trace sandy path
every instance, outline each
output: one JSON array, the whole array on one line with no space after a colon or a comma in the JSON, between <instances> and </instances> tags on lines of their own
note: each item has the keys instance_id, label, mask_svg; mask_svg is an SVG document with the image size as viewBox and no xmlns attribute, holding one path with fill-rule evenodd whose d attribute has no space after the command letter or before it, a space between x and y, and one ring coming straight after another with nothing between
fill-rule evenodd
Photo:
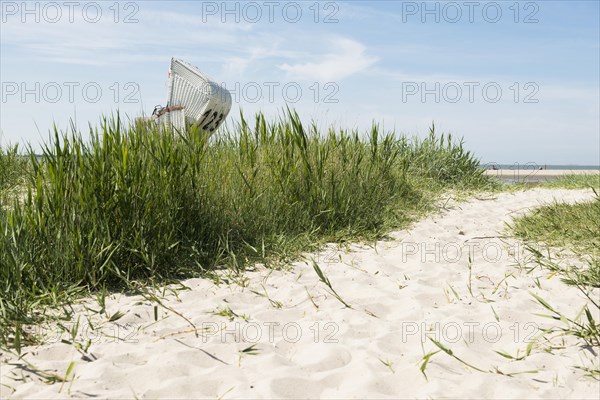
<instances>
[{"instance_id":1,"label":"sandy path","mask_svg":"<svg viewBox=\"0 0 600 400\"><path fill-rule=\"evenodd\" d=\"M536 293L568 316L575 316L587 300L576 290L540 268L528 274L522 267L526 261L517 241L503 237L504 224L527 209L555 200L574 202L593 198L592 192L538 189L524 192L498 194L496 199L449 205L442 213L415 224L409 231L394 232L390 241L378 243L377 249L354 245L349 251L332 250L313 255L337 292L352 308L344 307L319 280L310 263L296 262L289 271L269 271L260 268L245 275L247 279L216 285L209 280L191 279L183 283L191 289L167 293L164 302L190 321L159 306L158 322L154 322L154 305L141 297L114 296L106 301L109 314L120 310L127 314L115 323L77 308L101 326L106 335L98 338L90 328L86 334L93 341L87 352L88 362L70 345L57 342L26 350L25 359L40 369L64 375L70 362L75 361L73 382L45 384L33 374L10 365L15 359L3 353L1 397L24 398L88 397L105 398L381 398L598 398L600 383L574 367L599 363L596 355L575 345L572 339L556 339L551 350L547 344L534 347L530 355L519 361L504 358L494 351L523 356L529 339L538 335L540 329L563 324L534 314L545 312L528 292ZM425 333L452 349L455 355L485 372L470 369L442 351L432 356L426 370L428 381L419 369L424 354L438 349ZM216 316L210 312L227 306L239 317ZM471 282L469 291L469 251L472 259ZM202 331L196 338L191 323ZM270 300L251 292L268 293ZM538 372L508 375L533 370ZM256 342L255 348L242 352Z\"/></svg>"}]
</instances>

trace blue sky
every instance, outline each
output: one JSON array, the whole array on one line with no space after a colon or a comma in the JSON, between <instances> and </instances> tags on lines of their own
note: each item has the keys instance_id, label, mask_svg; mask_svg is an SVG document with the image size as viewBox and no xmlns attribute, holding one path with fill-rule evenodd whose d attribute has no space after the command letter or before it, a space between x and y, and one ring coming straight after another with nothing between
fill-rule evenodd
<instances>
[{"instance_id":1,"label":"blue sky","mask_svg":"<svg viewBox=\"0 0 600 400\"><path fill-rule=\"evenodd\" d=\"M327 2L232 2L114 1L38 2L2 1L0 21L1 143L30 143L37 149L54 122L63 129L72 118L80 129L97 122L100 115L117 111L132 116L151 113L155 105L165 103L168 64L173 55L186 60L235 91L229 121L237 120L240 107L246 114L261 110L274 117L288 103L307 119L315 118L323 127L333 124L347 128L366 129L374 121L403 134L424 136L433 120L439 130L461 136L483 162L599 165L600 159L599 1L398 2Z\"/></svg>"}]
</instances>

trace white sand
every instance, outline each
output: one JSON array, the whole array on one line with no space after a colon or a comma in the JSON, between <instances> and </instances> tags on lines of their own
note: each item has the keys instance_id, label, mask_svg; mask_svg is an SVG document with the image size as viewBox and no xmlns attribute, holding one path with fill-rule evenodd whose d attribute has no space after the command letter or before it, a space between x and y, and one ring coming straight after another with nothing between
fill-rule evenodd
<instances>
[{"instance_id":1,"label":"white sand","mask_svg":"<svg viewBox=\"0 0 600 400\"><path fill-rule=\"evenodd\" d=\"M126 312L116 325L78 306L83 331L86 315L106 333L100 338L89 328L86 334L93 341L87 353L92 361L85 361L72 346L58 342L24 349L24 359L41 370L64 375L71 361L76 361L68 383L47 384L34 374L10 364L20 363L10 354L2 354L2 398L37 398L94 397L103 398L451 398L599 398L600 382L589 377L577 366L598 366L598 356L576 344L572 337L554 339L551 346L543 340L523 359L517 362L498 355L495 351L524 356L528 339L537 336L542 328L565 326L562 322L535 315L547 313L533 298L529 292L538 294L567 316L574 317L587 302L581 293L541 268L527 274L518 241L503 237L506 222L528 209L556 199L570 202L591 199L592 192L538 189L523 192L498 194L497 198L450 205L442 213L415 224L410 230L392 233L393 240L379 243L376 248L353 246L347 252L334 250L313 255L337 292L353 309L344 307L319 280L311 265L304 262L294 263L289 271L274 271L261 268L246 274L247 280L216 285L211 280L193 279L182 282L191 290L167 292L163 303L183 316L159 307L159 322L154 322L154 304L142 298L117 295L107 300L108 313ZM428 328L430 336L452 349L455 355L487 373L470 369L442 351L434 355L426 369L428 381L419 370L423 355L439 349L424 336ZM237 315L248 315L248 322L209 314L220 307L230 307ZM199 329L223 325L228 331L195 336L184 316ZM469 291L468 244L473 251L471 296ZM240 353L255 341L257 354ZM273 302L252 292L267 292ZM538 372L510 376L506 375L533 370ZM97 308L95 301L89 300L88 307ZM121 340L106 335L118 335Z\"/></svg>"}]
</instances>

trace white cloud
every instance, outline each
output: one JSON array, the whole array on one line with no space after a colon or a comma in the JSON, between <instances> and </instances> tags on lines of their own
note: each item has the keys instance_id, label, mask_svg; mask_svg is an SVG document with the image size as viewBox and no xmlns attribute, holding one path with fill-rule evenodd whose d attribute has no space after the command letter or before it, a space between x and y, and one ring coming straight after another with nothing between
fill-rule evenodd
<instances>
[{"instance_id":1,"label":"white cloud","mask_svg":"<svg viewBox=\"0 0 600 400\"><path fill-rule=\"evenodd\" d=\"M147 58L161 52L168 52L168 57L185 49L196 48L211 52L225 46L236 46L241 34L248 34L252 27L248 24L224 24L216 22L202 23L202 19L197 15L169 12L161 12L143 9L136 16L140 22L134 23L115 23L109 9L104 8L103 17L96 23L85 22L80 13L75 13L72 22L66 16L55 23L50 23L44 20L38 23L31 21L24 23L14 17L2 25L2 46L12 46L22 56L31 60L74 65L126 65L141 58ZM164 26L169 27L166 34Z\"/></svg>"},{"instance_id":2,"label":"white cloud","mask_svg":"<svg viewBox=\"0 0 600 400\"><path fill-rule=\"evenodd\" d=\"M260 61L271 59L294 58L300 57L296 51L281 48L283 40L274 35L268 34L263 34L255 37L252 46L237 48L234 56L231 51L224 55L224 75L238 79L242 78L250 67L258 67Z\"/></svg>"},{"instance_id":3,"label":"white cloud","mask_svg":"<svg viewBox=\"0 0 600 400\"><path fill-rule=\"evenodd\" d=\"M320 56L320 61L294 64L282 64L277 66L289 74L293 79L324 82L331 81L338 81L365 70L378 61L378 59L366 54L366 47L361 43L345 38L336 38L331 41L331 47L336 49L334 52Z\"/></svg>"}]
</instances>

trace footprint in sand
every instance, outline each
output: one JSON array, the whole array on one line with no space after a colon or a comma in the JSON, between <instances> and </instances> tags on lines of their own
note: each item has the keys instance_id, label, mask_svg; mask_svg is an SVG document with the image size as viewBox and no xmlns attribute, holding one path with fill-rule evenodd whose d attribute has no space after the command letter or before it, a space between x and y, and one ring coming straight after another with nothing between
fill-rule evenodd
<instances>
[{"instance_id":1,"label":"footprint in sand","mask_svg":"<svg viewBox=\"0 0 600 400\"><path fill-rule=\"evenodd\" d=\"M299 349L291 356L291 360L298 366L304 369L310 370L312 372L322 372L342 368L349 364L352 359L352 354L344 346L327 343L314 343L316 344L306 345Z\"/></svg>"}]
</instances>

